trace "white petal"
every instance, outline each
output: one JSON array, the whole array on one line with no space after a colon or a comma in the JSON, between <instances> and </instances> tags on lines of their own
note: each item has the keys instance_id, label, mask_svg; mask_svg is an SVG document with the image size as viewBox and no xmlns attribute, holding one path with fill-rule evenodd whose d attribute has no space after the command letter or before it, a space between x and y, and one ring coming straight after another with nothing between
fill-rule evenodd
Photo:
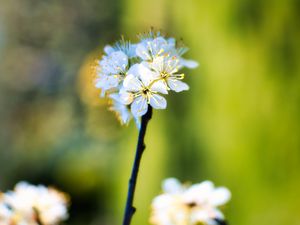
<instances>
[{"instance_id":1,"label":"white petal","mask_svg":"<svg viewBox=\"0 0 300 225\"><path fill-rule=\"evenodd\" d=\"M130 112L127 108L127 107L123 108L120 108L120 114L121 120L123 124L128 124L130 121L131 117L132 117Z\"/></svg>"},{"instance_id":2,"label":"white petal","mask_svg":"<svg viewBox=\"0 0 300 225\"><path fill-rule=\"evenodd\" d=\"M177 194L182 193L184 189L180 182L175 178L169 178L165 180L164 181L162 185L162 188L165 193L172 194Z\"/></svg>"},{"instance_id":3,"label":"white petal","mask_svg":"<svg viewBox=\"0 0 300 225\"><path fill-rule=\"evenodd\" d=\"M153 72L147 67L143 64L139 64L139 76L144 85L147 86L155 79L159 76Z\"/></svg>"},{"instance_id":4,"label":"white petal","mask_svg":"<svg viewBox=\"0 0 300 225\"><path fill-rule=\"evenodd\" d=\"M121 91L120 92L119 101L124 104L127 105L131 104L134 98L132 93Z\"/></svg>"},{"instance_id":5,"label":"white petal","mask_svg":"<svg viewBox=\"0 0 300 225\"><path fill-rule=\"evenodd\" d=\"M154 58L152 63L150 65L152 69L156 71L156 72L160 74L160 73L164 71L164 69L165 57L161 56L160 57L156 57Z\"/></svg>"},{"instance_id":6,"label":"white petal","mask_svg":"<svg viewBox=\"0 0 300 225\"><path fill-rule=\"evenodd\" d=\"M141 126L141 118L139 117L134 117L134 120L136 125L138 129L139 130Z\"/></svg>"},{"instance_id":7,"label":"white petal","mask_svg":"<svg viewBox=\"0 0 300 225\"><path fill-rule=\"evenodd\" d=\"M174 204L174 199L171 195L167 194L163 194L161 195L160 195L154 198L154 200L152 202L152 206L156 208L156 210L160 210L167 209L170 207L172 207L173 202Z\"/></svg>"},{"instance_id":8,"label":"white petal","mask_svg":"<svg viewBox=\"0 0 300 225\"><path fill-rule=\"evenodd\" d=\"M108 90L109 89L113 88L118 86L119 82L119 77L115 75L110 75L112 76L107 76L106 83L105 81L105 86L103 88Z\"/></svg>"},{"instance_id":9,"label":"white petal","mask_svg":"<svg viewBox=\"0 0 300 225\"><path fill-rule=\"evenodd\" d=\"M199 66L199 63L193 60L189 60L182 58L180 58L180 64L185 67L192 69L193 69Z\"/></svg>"},{"instance_id":10,"label":"white petal","mask_svg":"<svg viewBox=\"0 0 300 225\"><path fill-rule=\"evenodd\" d=\"M129 69L127 73L127 75L132 75L136 77L139 77L139 72L140 74L139 67L140 69L140 64L135 64L133 65L129 68Z\"/></svg>"},{"instance_id":11,"label":"white petal","mask_svg":"<svg viewBox=\"0 0 300 225\"><path fill-rule=\"evenodd\" d=\"M151 55L149 53L147 48L144 43L141 43L137 45L136 48L136 55L140 57L141 59L146 60L151 60Z\"/></svg>"},{"instance_id":12,"label":"white petal","mask_svg":"<svg viewBox=\"0 0 300 225\"><path fill-rule=\"evenodd\" d=\"M109 45L106 45L104 48L104 52L108 55L115 51L113 47Z\"/></svg>"},{"instance_id":13,"label":"white petal","mask_svg":"<svg viewBox=\"0 0 300 225\"><path fill-rule=\"evenodd\" d=\"M180 67L180 62L177 56L174 56L166 58L164 62L165 72L170 73L168 74L172 74L177 73Z\"/></svg>"},{"instance_id":14,"label":"white petal","mask_svg":"<svg viewBox=\"0 0 300 225\"><path fill-rule=\"evenodd\" d=\"M214 187L213 183L209 181L205 181L199 184L195 184L193 185L184 193L183 198L186 203L195 202L200 205L205 203L207 202L209 197L213 191Z\"/></svg>"},{"instance_id":15,"label":"white petal","mask_svg":"<svg viewBox=\"0 0 300 225\"><path fill-rule=\"evenodd\" d=\"M126 91L132 92L136 92L140 90L141 88L142 90L142 84L140 80L138 78L131 74L129 74L129 76L128 74L124 80L123 85L123 86Z\"/></svg>"},{"instance_id":16,"label":"white petal","mask_svg":"<svg viewBox=\"0 0 300 225\"><path fill-rule=\"evenodd\" d=\"M159 37L155 38L152 42L148 42L148 48L150 48L150 50L153 56L158 56L165 53L169 50L168 42L162 37Z\"/></svg>"},{"instance_id":17,"label":"white petal","mask_svg":"<svg viewBox=\"0 0 300 225\"><path fill-rule=\"evenodd\" d=\"M116 70L111 66L110 60L108 56L103 56L101 60L99 62L99 70L101 70L101 72L107 75L108 74L114 74L118 71L114 71Z\"/></svg>"},{"instance_id":18,"label":"white petal","mask_svg":"<svg viewBox=\"0 0 300 225\"><path fill-rule=\"evenodd\" d=\"M145 114L146 114L147 110L148 110L148 106L147 99L142 96L140 96L136 98L131 105L131 111L134 117L139 117Z\"/></svg>"},{"instance_id":19,"label":"white petal","mask_svg":"<svg viewBox=\"0 0 300 225\"><path fill-rule=\"evenodd\" d=\"M125 71L126 68L128 64L128 58L126 54L124 52L120 51L116 51L116 52L111 53L110 58L111 56L112 64L116 69L117 71L122 72L120 71Z\"/></svg>"},{"instance_id":20,"label":"white petal","mask_svg":"<svg viewBox=\"0 0 300 225\"><path fill-rule=\"evenodd\" d=\"M176 42L175 38L169 38L168 40L168 44L173 47L175 47L176 43Z\"/></svg>"},{"instance_id":21,"label":"white petal","mask_svg":"<svg viewBox=\"0 0 300 225\"><path fill-rule=\"evenodd\" d=\"M160 80L155 82L154 82L152 86L151 85L151 90L157 92L164 94L168 94L168 92L167 88L168 88L165 82L166 81Z\"/></svg>"},{"instance_id":22,"label":"white petal","mask_svg":"<svg viewBox=\"0 0 300 225\"><path fill-rule=\"evenodd\" d=\"M231 195L230 191L227 188L223 187L219 187L221 188L216 188L212 193L209 200L210 204L214 206L218 206L222 205L226 203L230 200L231 196Z\"/></svg>"},{"instance_id":23,"label":"white petal","mask_svg":"<svg viewBox=\"0 0 300 225\"><path fill-rule=\"evenodd\" d=\"M128 48L128 52L127 53L129 58L132 58L137 56L136 53L137 44L130 44Z\"/></svg>"},{"instance_id":24,"label":"white petal","mask_svg":"<svg viewBox=\"0 0 300 225\"><path fill-rule=\"evenodd\" d=\"M120 97L121 96L117 93L113 93L108 96L113 100L117 102L121 102Z\"/></svg>"},{"instance_id":25,"label":"white petal","mask_svg":"<svg viewBox=\"0 0 300 225\"><path fill-rule=\"evenodd\" d=\"M171 78L171 77L167 79L167 82L170 89L176 92L180 92L182 91L189 90L189 86L185 83L181 81L174 78Z\"/></svg>"},{"instance_id":26,"label":"white petal","mask_svg":"<svg viewBox=\"0 0 300 225\"><path fill-rule=\"evenodd\" d=\"M95 83L96 88L98 88L102 89L102 93L101 96L103 97L106 91L113 88L117 87L119 83L119 77L115 75L108 75L110 76L105 75L101 75L101 77L96 80L96 85Z\"/></svg>"},{"instance_id":27,"label":"white petal","mask_svg":"<svg viewBox=\"0 0 300 225\"><path fill-rule=\"evenodd\" d=\"M102 86L101 78L100 80L99 78L95 80L95 87L97 88L101 88Z\"/></svg>"},{"instance_id":28,"label":"white petal","mask_svg":"<svg viewBox=\"0 0 300 225\"><path fill-rule=\"evenodd\" d=\"M153 94L150 98L150 104L153 108L158 109L165 109L167 106L167 102L165 98L157 94Z\"/></svg>"}]
</instances>

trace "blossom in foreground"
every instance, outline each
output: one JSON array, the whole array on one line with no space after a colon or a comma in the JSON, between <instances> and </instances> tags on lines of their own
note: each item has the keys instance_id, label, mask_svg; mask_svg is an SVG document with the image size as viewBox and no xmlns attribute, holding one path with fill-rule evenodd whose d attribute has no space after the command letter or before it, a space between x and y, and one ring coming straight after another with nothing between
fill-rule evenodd
<instances>
[{"instance_id":1,"label":"blossom in foreground","mask_svg":"<svg viewBox=\"0 0 300 225\"><path fill-rule=\"evenodd\" d=\"M201 183L189 186L183 185L175 178L168 178L163 183L163 193L154 199L152 205L152 214L150 220L151 223L155 225L218 225L218 221L224 221L224 214L217 208L228 202L231 197L230 191L224 187L215 188L213 183L209 181L205 181Z\"/></svg>"},{"instance_id":2,"label":"blossom in foreground","mask_svg":"<svg viewBox=\"0 0 300 225\"><path fill-rule=\"evenodd\" d=\"M167 38L158 33L151 32L141 37L138 43L131 44L130 42L123 39L115 44L105 46L104 50L104 54L98 64L97 71L97 77L94 85L101 90L101 97L106 97L110 99L111 105L110 109L115 112L122 124L128 124L132 117L139 123L141 117L146 114L150 105L156 109L165 109L167 106L167 100L161 95L167 95L170 91L179 92L188 90L189 86L183 82L184 74L178 71L184 67L191 68L196 68L199 64L194 61L184 59L182 56L188 49L179 45L174 38Z\"/></svg>"},{"instance_id":3,"label":"blossom in foreground","mask_svg":"<svg viewBox=\"0 0 300 225\"><path fill-rule=\"evenodd\" d=\"M0 225L11 225L9 224L18 225L36 225L40 224L47 225L56 225L68 218L67 209L67 205L68 203L66 195L52 188L48 188L41 185L37 186L31 185L25 182L20 182L15 187L14 191L10 191L2 194L0 200Z\"/></svg>"},{"instance_id":4,"label":"blossom in foreground","mask_svg":"<svg viewBox=\"0 0 300 225\"><path fill-rule=\"evenodd\" d=\"M131 111L134 117L139 117L143 115L147 112L149 103L153 108L158 109L165 109L167 105L165 98L158 94L167 94L168 92L162 81L163 80L155 81L155 77L152 77L151 71L147 68L141 64L135 64L131 69L128 75L125 79L123 85L125 92L121 94L121 98L125 104L131 104Z\"/></svg>"},{"instance_id":5,"label":"blossom in foreground","mask_svg":"<svg viewBox=\"0 0 300 225\"><path fill-rule=\"evenodd\" d=\"M171 90L177 92L186 91L184 90L189 90L189 86L185 83L180 80L184 79L184 73L178 73L180 63L179 59L174 56L172 57L167 57L159 56L161 57L156 57L153 61L153 62L148 64L149 68L152 72L152 76L156 79L162 80L167 90Z\"/></svg>"}]
</instances>

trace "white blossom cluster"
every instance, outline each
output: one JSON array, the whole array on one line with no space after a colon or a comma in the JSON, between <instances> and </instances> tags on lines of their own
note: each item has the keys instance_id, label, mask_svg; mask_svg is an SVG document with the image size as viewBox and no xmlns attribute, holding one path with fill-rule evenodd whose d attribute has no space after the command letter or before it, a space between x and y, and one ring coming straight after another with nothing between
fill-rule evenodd
<instances>
[{"instance_id":1,"label":"white blossom cluster","mask_svg":"<svg viewBox=\"0 0 300 225\"><path fill-rule=\"evenodd\" d=\"M31 185L25 182L20 182L15 187L14 191L10 191L5 193L0 193L0 225L57 225L68 217L67 209L68 199L66 195L52 188L48 188L41 185L37 186Z\"/></svg>"},{"instance_id":2,"label":"white blossom cluster","mask_svg":"<svg viewBox=\"0 0 300 225\"><path fill-rule=\"evenodd\" d=\"M218 225L218 221L224 221L224 214L217 208L220 206L228 202L231 197L230 191L224 187L215 188L213 183L209 181L205 181L201 183L188 186L182 185L176 178L168 178L163 183L163 193L154 199L152 205L152 214L150 220L151 223L155 225Z\"/></svg>"},{"instance_id":3,"label":"white blossom cluster","mask_svg":"<svg viewBox=\"0 0 300 225\"><path fill-rule=\"evenodd\" d=\"M138 122L141 117L147 112L149 104L155 109L165 109L167 106L167 100L161 95L165 95L172 91L179 92L188 90L189 86L183 82L184 74L179 71L184 67L191 68L195 68L199 65L195 61L183 59L182 56L188 49L182 46L173 38L166 38L158 33L151 32L141 37L139 43L132 44L124 40L121 41L112 46L108 45L103 49L105 53L100 61L98 62L97 71L96 87L102 90L101 96L110 98L112 103L111 110L115 111L119 118L122 124L128 124L132 117Z\"/></svg>"}]
</instances>

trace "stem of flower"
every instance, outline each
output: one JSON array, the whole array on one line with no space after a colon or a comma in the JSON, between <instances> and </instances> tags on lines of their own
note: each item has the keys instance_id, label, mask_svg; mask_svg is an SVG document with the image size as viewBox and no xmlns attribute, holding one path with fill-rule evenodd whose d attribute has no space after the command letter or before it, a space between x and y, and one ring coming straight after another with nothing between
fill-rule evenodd
<instances>
[{"instance_id":1,"label":"stem of flower","mask_svg":"<svg viewBox=\"0 0 300 225\"><path fill-rule=\"evenodd\" d=\"M215 219L215 220L218 224L219 225L228 225L227 221L218 219Z\"/></svg>"},{"instance_id":2,"label":"stem of flower","mask_svg":"<svg viewBox=\"0 0 300 225\"><path fill-rule=\"evenodd\" d=\"M127 199L124 217L123 220L123 225L129 225L131 222L132 217L136 210L137 209L133 206L133 202L136 185L139 169L141 158L146 146L145 147L144 139L148 122L149 122L152 116L152 108L149 104L149 106L148 110L146 114L142 116L141 126L139 132L138 141L136 149L136 153L129 183L128 190Z\"/></svg>"},{"instance_id":3,"label":"stem of flower","mask_svg":"<svg viewBox=\"0 0 300 225\"><path fill-rule=\"evenodd\" d=\"M36 221L38 225L43 225L39 219L36 220L38 221Z\"/></svg>"},{"instance_id":4,"label":"stem of flower","mask_svg":"<svg viewBox=\"0 0 300 225\"><path fill-rule=\"evenodd\" d=\"M35 218L38 225L43 225L40 218L40 214L38 210L35 208L32 209L36 212L35 213L36 218Z\"/></svg>"}]
</instances>

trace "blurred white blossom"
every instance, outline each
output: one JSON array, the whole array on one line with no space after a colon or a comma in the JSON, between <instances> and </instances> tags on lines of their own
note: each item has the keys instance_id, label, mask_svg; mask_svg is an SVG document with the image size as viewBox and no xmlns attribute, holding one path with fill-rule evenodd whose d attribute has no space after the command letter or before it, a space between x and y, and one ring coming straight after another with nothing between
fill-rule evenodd
<instances>
[{"instance_id":1,"label":"blurred white blossom","mask_svg":"<svg viewBox=\"0 0 300 225\"><path fill-rule=\"evenodd\" d=\"M57 225L68 217L67 209L68 199L65 194L56 190L52 188L48 188L41 185L37 186L31 185L25 182L21 182L16 185L15 190L1 194L0 203L0 225L11 225L9 224L18 225L37 225L40 223L43 225Z\"/></svg>"},{"instance_id":2,"label":"blurred white blossom","mask_svg":"<svg viewBox=\"0 0 300 225\"><path fill-rule=\"evenodd\" d=\"M200 224L207 225L218 225L217 221L224 221L224 214L217 208L223 205L229 201L231 197L230 191L224 187L215 188L213 183L210 181L205 181L201 183L188 186L181 184L176 178L168 178L163 183L163 193L154 199L152 205L152 214L150 220L151 223L157 225L196 225Z\"/></svg>"},{"instance_id":3,"label":"blurred white blossom","mask_svg":"<svg viewBox=\"0 0 300 225\"><path fill-rule=\"evenodd\" d=\"M132 117L139 123L140 119L147 112L149 104L156 109L165 109L167 106L167 101L161 94L165 95L172 91L179 92L188 90L189 86L183 82L184 76L179 70L185 67L190 68L194 68L198 66L197 62L181 58L187 49L176 42L175 38L165 38L159 33L150 32L145 35L140 37L140 42L133 44L123 39L115 44L105 46L103 57L99 60L97 68L97 76L95 86L101 89L101 97L105 96L110 98L112 106L109 108L113 111L115 111L122 124L128 124Z\"/></svg>"}]
</instances>

